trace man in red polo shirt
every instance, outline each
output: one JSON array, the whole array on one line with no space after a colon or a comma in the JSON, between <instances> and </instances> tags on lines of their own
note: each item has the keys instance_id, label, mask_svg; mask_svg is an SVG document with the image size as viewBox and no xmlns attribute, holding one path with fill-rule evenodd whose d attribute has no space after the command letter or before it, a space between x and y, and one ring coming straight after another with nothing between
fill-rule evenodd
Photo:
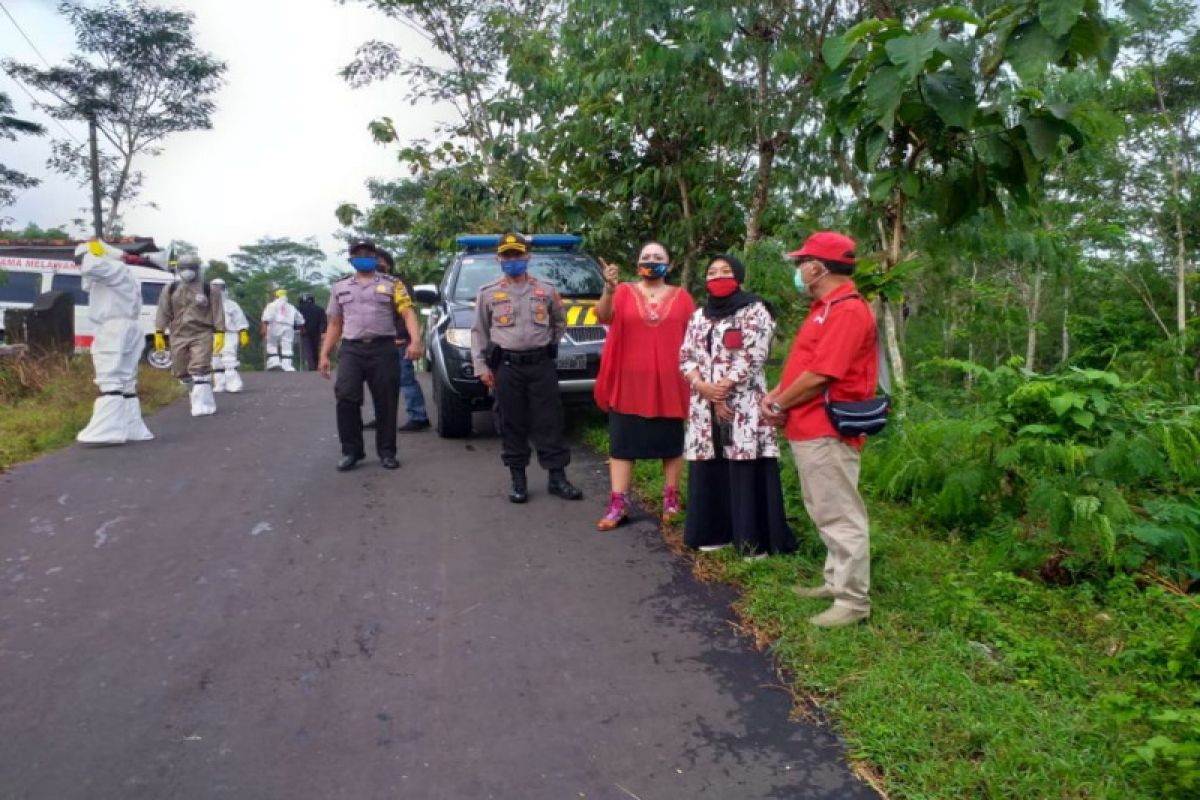
<instances>
[{"instance_id":1,"label":"man in red polo shirt","mask_svg":"<svg viewBox=\"0 0 1200 800\"><path fill-rule=\"evenodd\" d=\"M834 231L813 234L800 249L787 255L795 261L795 286L813 297L813 305L795 339L779 386L764 397L763 408L777 423L783 423L802 485L803 501L828 550L822 587L796 587L802 597L832 599L834 605L809 620L819 627L838 627L866 619L870 612L869 589L870 565L867 509L857 488L864 437L839 437L824 407L826 390L833 401L861 401L875 396L878 356L875 319L869 306L858 293L851 277L855 268L855 241Z\"/></svg>"}]
</instances>

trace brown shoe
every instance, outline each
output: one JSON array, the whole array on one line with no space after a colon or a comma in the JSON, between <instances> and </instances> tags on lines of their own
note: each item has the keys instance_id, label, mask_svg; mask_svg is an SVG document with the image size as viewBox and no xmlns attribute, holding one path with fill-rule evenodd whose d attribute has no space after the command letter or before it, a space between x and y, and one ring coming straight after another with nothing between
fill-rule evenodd
<instances>
[{"instance_id":1,"label":"brown shoe","mask_svg":"<svg viewBox=\"0 0 1200 800\"><path fill-rule=\"evenodd\" d=\"M834 604L825 611L810 618L809 622L815 626L825 628L834 628L848 626L866 620L870 615L869 610L857 610Z\"/></svg>"}]
</instances>

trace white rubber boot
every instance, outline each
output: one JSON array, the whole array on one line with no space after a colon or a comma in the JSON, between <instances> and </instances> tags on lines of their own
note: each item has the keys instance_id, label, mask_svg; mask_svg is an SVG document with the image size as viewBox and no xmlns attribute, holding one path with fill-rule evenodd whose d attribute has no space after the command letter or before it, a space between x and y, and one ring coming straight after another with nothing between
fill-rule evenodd
<instances>
[{"instance_id":1,"label":"white rubber boot","mask_svg":"<svg viewBox=\"0 0 1200 800\"><path fill-rule=\"evenodd\" d=\"M127 424L127 439L132 442L153 440L155 437L145 424L140 404L140 400L136 394L125 394L124 402Z\"/></svg>"},{"instance_id":2,"label":"white rubber boot","mask_svg":"<svg viewBox=\"0 0 1200 800\"><path fill-rule=\"evenodd\" d=\"M191 414L195 417L215 414L217 409L211 385L206 377L195 377L190 397L191 401Z\"/></svg>"},{"instance_id":3,"label":"white rubber boot","mask_svg":"<svg viewBox=\"0 0 1200 800\"><path fill-rule=\"evenodd\" d=\"M236 367L227 367L225 371L225 388L228 393L240 393L244 387L243 381Z\"/></svg>"},{"instance_id":4,"label":"white rubber boot","mask_svg":"<svg viewBox=\"0 0 1200 800\"><path fill-rule=\"evenodd\" d=\"M124 444L127 439L127 419L123 395L118 392L114 394L105 394L97 398L93 407L93 413L88 425L75 438L81 443L95 445L115 445Z\"/></svg>"},{"instance_id":5,"label":"white rubber boot","mask_svg":"<svg viewBox=\"0 0 1200 800\"><path fill-rule=\"evenodd\" d=\"M224 393L227 389L227 376L223 370L215 370L212 374L212 387L214 393Z\"/></svg>"},{"instance_id":6,"label":"white rubber boot","mask_svg":"<svg viewBox=\"0 0 1200 800\"><path fill-rule=\"evenodd\" d=\"M278 351L268 351L268 356L266 365L266 369L269 371L281 369L281 363Z\"/></svg>"},{"instance_id":7,"label":"white rubber boot","mask_svg":"<svg viewBox=\"0 0 1200 800\"><path fill-rule=\"evenodd\" d=\"M293 364L293 359L291 355L284 355L282 358L282 369L286 372L294 372L296 371Z\"/></svg>"}]
</instances>

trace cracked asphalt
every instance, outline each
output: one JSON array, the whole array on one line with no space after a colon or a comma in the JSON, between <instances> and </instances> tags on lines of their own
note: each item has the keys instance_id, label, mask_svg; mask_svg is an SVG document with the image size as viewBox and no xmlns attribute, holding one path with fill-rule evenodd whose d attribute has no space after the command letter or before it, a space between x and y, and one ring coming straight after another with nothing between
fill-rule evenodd
<instances>
[{"instance_id":1,"label":"cracked asphalt","mask_svg":"<svg viewBox=\"0 0 1200 800\"><path fill-rule=\"evenodd\" d=\"M876 797L850 774L842 745L826 727L790 720L791 701L769 661L732 629L731 588L698 584L647 518L607 535L592 530L607 488L602 459L577 447L570 475L588 495L578 504L545 495L544 473L531 469L531 503L511 506L494 436L442 441L432 433L400 435L401 470L385 472L373 455L351 474L334 472L337 453L331 384L310 373L247 375L247 393L219 396L218 416L193 420L181 401L149 419L155 442L102 449L69 448L0 475L0 798L244 798L653 800Z\"/></svg>"}]
</instances>

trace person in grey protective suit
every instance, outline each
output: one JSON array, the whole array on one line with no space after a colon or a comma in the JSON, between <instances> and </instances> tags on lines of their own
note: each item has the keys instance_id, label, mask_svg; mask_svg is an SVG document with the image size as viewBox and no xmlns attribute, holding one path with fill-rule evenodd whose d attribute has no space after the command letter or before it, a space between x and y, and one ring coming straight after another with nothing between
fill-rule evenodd
<instances>
[{"instance_id":1,"label":"person in grey protective suit","mask_svg":"<svg viewBox=\"0 0 1200 800\"><path fill-rule=\"evenodd\" d=\"M238 346L245 347L249 344L249 321L238 303L231 297L226 288L226 282L219 277L210 282L213 292L221 295L225 313L225 328L226 334L223 349L214 351L213 364L213 392L241 393L244 385L238 370Z\"/></svg>"},{"instance_id":2,"label":"person in grey protective suit","mask_svg":"<svg viewBox=\"0 0 1200 800\"><path fill-rule=\"evenodd\" d=\"M145 441L155 438L144 423L136 388L138 366L145 344L138 325L142 302L140 284L131 266L123 261L123 252L96 239L78 247L74 256L81 263L82 288L89 293L88 316L95 325L95 336L91 348L96 384L101 393L94 403L92 416L88 424L76 437L81 444L114 445L132 441Z\"/></svg>"},{"instance_id":3,"label":"person in grey protective suit","mask_svg":"<svg viewBox=\"0 0 1200 800\"><path fill-rule=\"evenodd\" d=\"M212 415L217 411L210 380L213 352L224 349L225 315L222 295L201 279L201 261L196 255L185 255L179 259L177 267L178 281L162 291L158 304L155 339L155 349L166 349L165 332L169 331L172 371L178 379L191 381L191 415L196 416Z\"/></svg>"}]
</instances>

